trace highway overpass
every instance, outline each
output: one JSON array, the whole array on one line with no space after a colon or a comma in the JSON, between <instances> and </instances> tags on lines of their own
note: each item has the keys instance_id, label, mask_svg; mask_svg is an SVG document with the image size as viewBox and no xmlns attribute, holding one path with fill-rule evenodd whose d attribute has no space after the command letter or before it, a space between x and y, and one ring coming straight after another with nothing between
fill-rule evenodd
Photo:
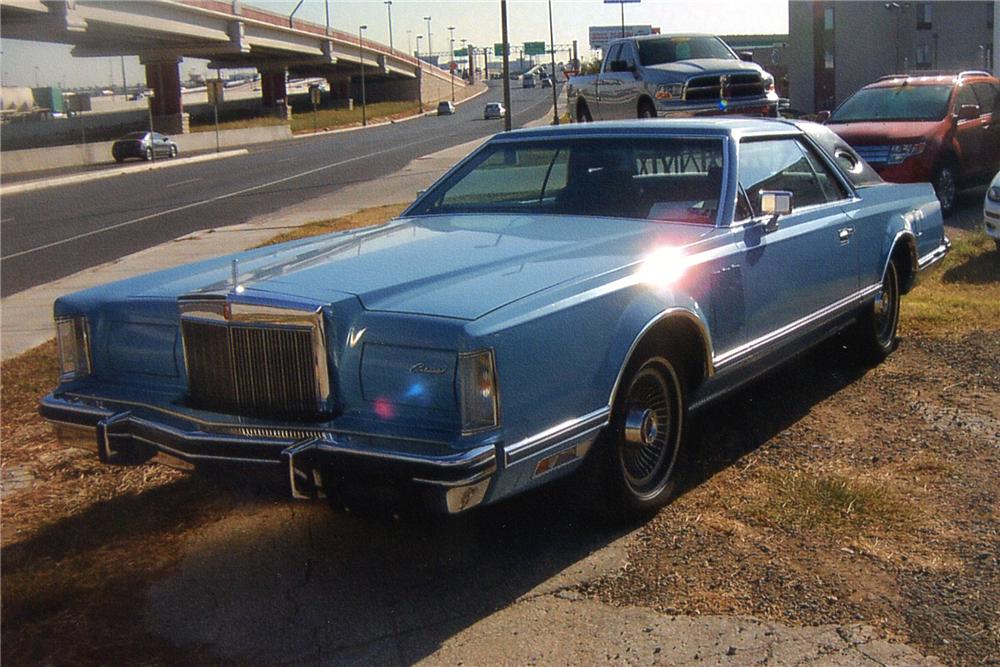
<instances>
[{"instance_id":1,"label":"highway overpass","mask_svg":"<svg viewBox=\"0 0 1000 667\"><path fill-rule=\"evenodd\" d=\"M184 57L208 59L211 67L234 68L255 67L261 72L262 104L280 114L287 114L287 75L327 78L334 98L360 97L354 93L362 66L369 81L369 100L438 98L451 82L450 74L400 51L354 35L250 6L238 0L146 0L139 2L108 2L104 0L0 0L0 37L73 45L72 54L79 57L138 56L146 68L146 84L155 91L152 103L155 125L164 132L176 133L188 130L181 97L179 64ZM455 86L464 86L462 79L455 79Z\"/></svg>"}]
</instances>

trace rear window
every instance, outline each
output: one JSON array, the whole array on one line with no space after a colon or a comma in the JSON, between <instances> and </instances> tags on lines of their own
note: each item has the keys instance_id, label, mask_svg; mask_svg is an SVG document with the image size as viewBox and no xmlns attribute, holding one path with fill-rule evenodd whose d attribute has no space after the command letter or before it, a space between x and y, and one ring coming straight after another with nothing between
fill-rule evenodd
<instances>
[{"instance_id":1,"label":"rear window","mask_svg":"<svg viewBox=\"0 0 1000 667\"><path fill-rule=\"evenodd\" d=\"M633 218L714 225L717 219L722 186L723 144L722 139L563 139L556 141L498 142L488 145L460 170L430 192L413 206L408 214L500 213L549 214Z\"/></svg>"},{"instance_id":2,"label":"rear window","mask_svg":"<svg viewBox=\"0 0 1000 667\"><path fill-rule=\"evenodd\" d=\"M832 115L830 122L836 123L874 121L934 121L943 119L948 111L948 105L952 89L951 85L918 85L905 84L897 86L861 89L843 103Z\"/></svg>"}]
</instances>

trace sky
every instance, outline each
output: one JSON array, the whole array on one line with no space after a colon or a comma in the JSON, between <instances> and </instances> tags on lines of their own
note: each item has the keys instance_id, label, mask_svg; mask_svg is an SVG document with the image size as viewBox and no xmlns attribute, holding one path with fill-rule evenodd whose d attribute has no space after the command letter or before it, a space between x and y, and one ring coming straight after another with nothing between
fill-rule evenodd
<instances>
[{"instance_id":1,"label":"sky","mask_svg":"<svg viewBox=\"0 0 1000 667\"><path fill-rule=\"evenodd\" d=\"M786 33L788 29L788 0L642 0L624 5L626 24L653 25L665 32L704 32L720 34ZM431 16L431 45L435 52L448 50L449 41L448 26L454 26L457 49L463 38L476 45L489 45L500 41L500 0L446 0L442 1L392 0L393 39L395 48L412 51L418 34L425 35L420 50L427 50L427 24L422 17ZM42 85L79 86L121 84L121 66L118 58L73 58L68 46L4 39L0 44L0 61L3 85L34 85L36 80ZM620 4L605 4L602 0L552 0L555 44L567 44L577 39L582 59L588 54L588 25L620 25ZM368 26L367 37L388 44L388 14L383 0L329 0L332 27L354 33L362 23ZM518 44L528 41L548 41L548 9L546 0L508 0L508 22L511 44ZM325 24L325 0L306 0L295 17ZM298 0L242 0L246 4L285 14L291 13ZM134 56L126 59L126 80L131 85L144 79L144 70ZM182 79L191 71L204 73L206 61L186 59L181 66Z\"/></svg>"}]
</instances>

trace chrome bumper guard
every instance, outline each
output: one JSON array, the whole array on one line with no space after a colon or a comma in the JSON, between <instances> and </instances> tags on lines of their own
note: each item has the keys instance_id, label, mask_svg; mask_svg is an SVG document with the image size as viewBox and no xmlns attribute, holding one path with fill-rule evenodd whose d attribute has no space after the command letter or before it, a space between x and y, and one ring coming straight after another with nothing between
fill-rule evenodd
<instances>
[{"instance_id":1,"label":"chrome bumper guard","mask_svg":"<svg viewBox=\"0 0 1000 667\"><path fill-rule=\"evenodd\" d=\"M434 456L347 444L332 433L310 436L294 442L284 439L217 433L185 428L185 424L150 418L131 410L116 410L49 395L40 402L40 414L48 421L62 444L95 452L102 463L114 465L137 465L145 463L159 463L191 471L199 464L225 463L283 467L286 471L290 493L295 499L309 499L324 496L324 472L334 471L343 476L376 472L380 475L410 483L426 491L432 510L457 513L482 503L497 469L496 447L492 445Z\"/></svg>"}]
</instances>

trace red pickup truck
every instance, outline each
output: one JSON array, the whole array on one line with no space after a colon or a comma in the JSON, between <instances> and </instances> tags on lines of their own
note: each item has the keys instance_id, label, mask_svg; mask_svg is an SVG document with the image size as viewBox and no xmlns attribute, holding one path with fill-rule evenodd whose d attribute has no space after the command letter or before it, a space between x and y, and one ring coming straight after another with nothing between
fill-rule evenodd
<instances>
[{"instance_id":1,"label":"red pickup truck","mask_svg":"<svg viewBox=\"0 0 1000 667\"><path fill-rule=\"evenodd\" d=\"M860 89L840 105L829 117L827 125L849 143L885 180L895 182L932 182L945 215L953 209L958 189L986 182L1000 169L1000 81L987 72L971 71L948 75L895 75L884 77Z\"/></svg>"}]
</instances>

